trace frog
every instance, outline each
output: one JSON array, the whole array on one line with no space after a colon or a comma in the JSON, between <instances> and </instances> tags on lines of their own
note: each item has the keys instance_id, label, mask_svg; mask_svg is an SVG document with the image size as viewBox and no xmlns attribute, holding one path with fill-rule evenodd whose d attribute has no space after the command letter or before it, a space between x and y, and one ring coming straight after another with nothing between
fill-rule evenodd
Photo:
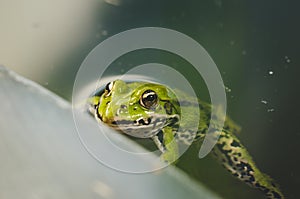
<instances>
[{"instance_id":1,"label":"frog","mask_svg":"<svg viewBox=\"0 0 300 199\"><path fill-rule=\"evenodd\" d=\"M261 191L268 199L283 199L285 198L277 183L270 177L259 169L246 148L237 136L242 129L227 115L223 126L216 125L220 115L211 115L212 105L177 89L172 89L165 85L160 83L144 81L125 81L117 79L108 83L100 92L96 92L89 97L87 101L89 113L94 116L97 121L103 123L116 130L127 135L141 139L151 139L161 153L161 160L176 164L179 154L179 148L183 145L189 146L193 143L201 141L206 137L210 122L214 132L209 132L217 135L217 140L215 145L210 153L217 160L236 178L252 187ZM182 111L189 112L188 117L183 120ZM197 126L196 132L189 128L196 122ZM201 117L197 117L199 111Z\"/></svg>"}]
</instances>

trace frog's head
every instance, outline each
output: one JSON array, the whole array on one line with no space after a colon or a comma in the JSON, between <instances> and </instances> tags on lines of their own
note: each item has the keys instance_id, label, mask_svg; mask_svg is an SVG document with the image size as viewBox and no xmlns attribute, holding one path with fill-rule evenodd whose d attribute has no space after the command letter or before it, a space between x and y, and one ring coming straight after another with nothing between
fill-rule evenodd
<instances>
[{"instance_id":1,"label":"frog's head","mask_svg":"<svg viewBox=\"0 0 300 199\"><path fill-rule=\"evenodd\" d=\"M121 80L117 80L107 84L104 90L101 94L93 96L90 101L93 106L93 112L98 119L112 127L125 133L133 136L142 138L151 137L158 133L160 129L168 125L178 122L180 113L177 97L172 90L165 86L147 82L139 82L127 83Z\"/></svg>"}]
</instances>

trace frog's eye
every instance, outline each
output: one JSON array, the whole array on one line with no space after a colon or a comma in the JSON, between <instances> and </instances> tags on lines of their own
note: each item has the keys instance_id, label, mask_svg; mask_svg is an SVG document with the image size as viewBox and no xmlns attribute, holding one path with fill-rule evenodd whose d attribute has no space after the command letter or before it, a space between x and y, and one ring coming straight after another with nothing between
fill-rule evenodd
<instances>
[{"instance_id":1,"label":"frog's eye","mask_svg":"<svg viewBox=\"0 0 300 199\"><path fill-rule=\"evenodd\" d=\"M142 95L140 99L140 104L144 107L148 109L155 107L157 105L158 97L156 93L152 90L146 90Z\"/></svg>"},{"instance_id":2,"label":"frog's eye","mask_svg":"<svg viewBox=\"0 0 300 199\"><path fill-rule=\"evenodd\" d=\"M113 88L114 82L110 82L106 85L105 89L106 93L106 96L109 96Z\"/></svg>"}]
</instances>

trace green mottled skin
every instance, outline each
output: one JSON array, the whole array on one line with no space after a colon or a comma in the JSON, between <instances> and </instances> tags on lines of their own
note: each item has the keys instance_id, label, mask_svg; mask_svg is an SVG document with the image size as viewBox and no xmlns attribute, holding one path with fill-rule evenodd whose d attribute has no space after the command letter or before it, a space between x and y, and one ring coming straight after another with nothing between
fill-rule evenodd
<instances>
[{"instance_id":1,"label":"green mottled skin","mask_svg":"<svg viewBox=\"0 0 300 199\"><path fill-rule=\"evenodd\" d=\"M120 80L117 80L108 84L102 93L96 94L89 98L90 112L95 115L95 118L124 133L142 138L152 138L155 143L162 153L161 157L164 161L173 162L178 159L178 148L177 143L190 145L194 140L202 140L205 136L211 117L213 118L212 125L218 120L218 116L211 116L211 105L195 98L193 98L180 91L174 91L163 85L156 84L145 82L136 82L126 83ZM270 199L284 199L283 195L273 180L258 169L248 152L236 135L241 129L227 116L224 127L218 127L217 122L214 127L216 136L218 134L219 138L211 153L215 156L232 175L251 186L260 190ZM198 118L195 118L199 109L201 117L198 127L197 133L193 134L189 127L194 125ZM180 115L183 110L189 113L188 117L183 120ZM153 101L154 94L156 97ZM175 138L176 142L172 142Z\"/></svg>"}]
</instances>

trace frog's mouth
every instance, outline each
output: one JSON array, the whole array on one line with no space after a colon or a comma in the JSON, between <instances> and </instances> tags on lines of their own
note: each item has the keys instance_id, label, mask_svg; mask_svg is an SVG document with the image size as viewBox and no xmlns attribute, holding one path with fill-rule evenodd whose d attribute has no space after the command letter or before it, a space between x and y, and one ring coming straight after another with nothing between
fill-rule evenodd
<instances>
[{"instance_id":1,"label":"frog's mouth","mask_svg":"<svg viewBox=\"0 0 300 199\"><path fill-rule=\"evenodd\" d=\"M131 121L126 120L119 118L115 118L115 120L108 123L111 127L117 130L134 137L143 138L150 138L157 134L164 127L169 125L174 126L179 121L179 117L177 114L171 115L152 114L147 117L138 118L138 119Z\"/></svg>"}]
</instances>

